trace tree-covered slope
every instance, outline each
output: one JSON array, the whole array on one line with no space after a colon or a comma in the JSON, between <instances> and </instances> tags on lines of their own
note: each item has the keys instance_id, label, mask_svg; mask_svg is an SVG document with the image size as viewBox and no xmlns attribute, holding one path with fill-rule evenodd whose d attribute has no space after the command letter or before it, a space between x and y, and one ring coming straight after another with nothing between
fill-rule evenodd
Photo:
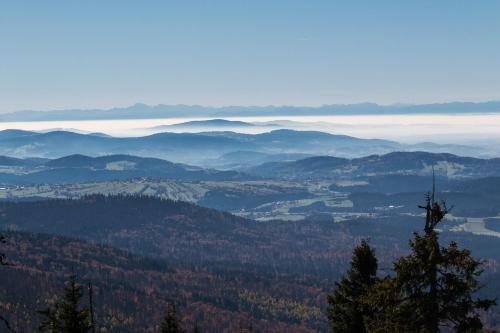
<instances>
[{"instance_id":1,"label":"tree-covered slope","mask_svg":"<svg viewBox=\"0 0 500 333\"><path fill-rule=\"evenodd\" d=\"M206 332L237 332L239 328L252 326L260 331L311 333L325 325L320 309L325 291L307 285L290 276L281 276L279 282L265 275L214 268L210 270L198 267L177 265L166 260L154 260L137 256L111 247L58 236L13 232L8 232L2 250L6 255L9 266L0 266L0 313L16 331L34 332L41 318L35 311L44 308L62 293L64 279L74 272L80 283L86 285L89 281L93 283L95 317L98 331L115 332L157 332L168 301L175 302L180 306L181 317L185 327L190 328L196 322ZM88 296L85 292L82 306L88 306Z\"/></svg>"}]
</instances>

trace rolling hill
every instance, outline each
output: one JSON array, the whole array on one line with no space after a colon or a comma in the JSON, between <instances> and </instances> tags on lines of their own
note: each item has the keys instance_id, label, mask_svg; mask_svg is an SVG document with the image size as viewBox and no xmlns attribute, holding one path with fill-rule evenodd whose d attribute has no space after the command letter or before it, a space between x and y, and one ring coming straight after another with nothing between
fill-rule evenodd
<instances>
[{"instance_id":1,"label":"rolling hill","mask_svg":"<svg viewBox=\"0 0 500 333\"><path fill-rule=\"evenodd\" d=\"M145 158L127 155L113 155L94 157L76 154L52 160L40 159L16 159L8 157L0 157L0 168L4 168L4 172L0 169L0 184L24 184L65 183L88 182L137 178L141 177L183 180L231 180L246 179L250 177L235 171L221 171L180 164L154 158Z\"/></svg>"},{"instance_id":2,"label":"rolling hill","mask_svg":"<svg viewBox=\"0 0 500 333\"><path fill-rule=\"evenodd\" d=\"M0 156L0 184L67 183L130 179L135 178L156 178L193 181L200 180L214 180L286 179L301 180L340 179L363 180L367 177L371 177L372 186L377 176L381 188L390 181L390 176L400 177L402 189L411 185L421 190L418 178L408 182L410 176L425 177L432 175L433 169L439 178L454 180L500 176L500 158L484 159L465 157L444 153L410 152L395 152L382 155L373 155L352 159L330 156L311 156L299 153L277 154L262 153L253 151L236 151L222 155L219 159L207 160L207 164L227 170L208 169L159 159L119 154L94 157L76 154L54 159L32 158L24 159ZM391 187L398 188L394 177ZM217 138L220 133L207 136ZM289 141L292 146L294 141Z\"/></svg>"},{"instance_id":3,"label":"rolling hill","mask_svg":"<svg viewBox=\"0 0 500 333\"><path fill-rule=\"evenodd\" d=\"M98 133L90 134L82 134L64 131L54 131L43 133L7 130L0 132L0 155L9 156L19 158L27 157L58 158L69 155L80 154L91 156L99 156L117 154L121 154L160 158L175 162L204 166L213 165L213 161L227 154L242 151L247 151L277 156L285 156L291 154L306 154L310 156L330 155L346 158L356 158L376 154L385 154L397 151L419 151L420 145L405 145L392 141L376 139L363 139L342 135L337 135L315 131L301 131L281 129L259 134L246 134L227 131L219 131L192 133L180 133L166 132L140 137L118 137L104 136ZM481 155L483 151L470 147L424 143L423 148L427 151L435 151L440 153L444 150L450 152Z\"/></svg>"},{"instance_id":4,"label":"rolling hill","mask_svg":"<svg viewBox=\"0 0 500 333\"><path fill-rule=\"evenodd\" d=\"M436 175L451 178L483 177L496 175L500 175L500 158L484 159L457 156L452 154L420 152L395 152L382 155L375 155L359 158L351 159L328 156L320 156L289 162L280 162L266 163L256 167L248 169L249 173L263 177L275 177L295 179L348 178L363 176L398 175L407 175L428 176L432 174L434 168Z\"/></svg>"},{"instance_id":5,"label":"rolling hill","mask_svg":"<svg viewBox=\"0 0 500 333\"><path fill-rule=\"evenodd\" d=\"M277 130L267 133L251 135L232 132L170 133L166 132L143 137L104 137L100 135L79 134L71 132L59 131L44 133L32 133L28 135L12 135L8 133L0 132L0 136L6 136L0 142L0 154L8 156L57 158L74 154L97 156L113 154L133 154L138 156L163 158L172 161L185 163L195 161L197 165L202 165L204 160L217 158L224 154L237 151L251 151L276 154L281 153L296 153L319 154L364 155L376 152L388 152L402 148L398 143L384 140L368 140L345 136L316 132L284 130Z\"/></svg>"},{"instance_id":6,"label":"rolling hill","mask_svg":"<svg viewBox=\"0 0 500 333\"><path fill-rule=\"evenodd\" d=\"M304 231L310 237L317 238L317 244L323 244L325 250L317 254L317 262L323 262L321 269L335 275L339 267L331 267L328 263L332 255L338 255L338 246L335 252L330 252L328 243L335 239L341 242L341 234L336 235L337 226L332 226L319 233L307 223L296 225L295 229L281 234L291 226L289 222L261 223L189 203L139 196L112 196L92 195L76 200L50 200L23 202L0 202L0 228L58 235L68 237L76 237L86 240L110 245L142 255L167 258L171 261L192 265L199 265L205 262L224 264L226 267L247 265L257 267L274 266L274 269L283 272L291 272L303 265L303 272L313 273L318 267L307 267L308 260L301 252L308 246L302 242L296 242ZM275 263L275 257L279 251L283 256L279 263ZM271 243L277 253L267 251Z\"/></svg>"},{"instance_id":7,"label":"rolling hill","mask_svg":"<svg viewBox=\"0 0 500 333\"><path fill-rule=\"evenodd\" d=\"M249 122L237 121L221 119L211 119L207 120L203 120L191 121L183 122L171 125L168 125L153 127L153 129L162 129L175 128L192 127L207 128L230 127L254 127L255 125Z\"/></svg>"}]
</instances>

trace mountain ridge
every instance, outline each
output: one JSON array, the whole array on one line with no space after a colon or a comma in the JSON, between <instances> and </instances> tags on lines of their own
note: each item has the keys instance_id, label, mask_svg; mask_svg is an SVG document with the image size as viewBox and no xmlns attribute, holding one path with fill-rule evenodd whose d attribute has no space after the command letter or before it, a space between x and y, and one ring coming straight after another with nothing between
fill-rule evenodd
<instances>
[{"instance_id":1,"label":"mountain ridge","mask_svg":"<svg viewBox=\"0 0 500 333\"><path fill-rule=\"evenodd\" d=\"M443 175L450 178L459 177L479 177L500 175L500 158L485 159L469 157L465 157L447 153L432 153L419 151L407 152L393 152L381 155L376 154L363 157L350 159L331 156L317 156L290 162L274 162L266 163L246 170L251 174L263 177L272 175L276 177L297 179L298 178L332 178L346 176L350 177L365 176L372 174L384 175L383 174L431 175L434 169L437 175Z\"/></svg>"},{"instance_id":2,"label":"mountain ridge","mask_svg":"<svg viewBox=\"0 0 500 333\"><path fill-rule=\"evenodd\" d=\"M74 154L51 160L21 159L13 159L8 157L0 156L0 167L12 166L23 167L23 169L7 172L0 172L0 184L62 183L68 183L102 181L122 180L136 178L160 178L164 179L197 181L202 180L235 180L246 179L250 178L243 173L235 171L222 171L177 163L155 158L147 158L129 155L118 154L93 157L80 154Z\"/></svg>"},{"instance_id":3,"label":"mountain ridge","mask_svg":"<svg viewBox=\"0 0 500 333\"><path fill-rule=\"evenodd\" d=\"M381 105L373 103L343 104L332 104L315 107L307 106L234 106L212 107L196 105L167 105L163 104L155 105L150 105L139 103L126 107L119 107L108 109L72 109L43 111L25 110L0 114L0 121L31 121L54 120L86 120L109 119L136 119L182 117L211 117L232 116L236 117L257 116L312 115L364 115L387 114L415 114L438 113L471 113L500 112L500 101L487 101L483 102L456 102L421 104L403 104Z\"/></svg>"},{"instance_id":4,"label":"mountain ridge","mask_svg":"<svg viewBox=\"0 0 500 333\"><path fill-rule=\"evenodd\" d=\"M463 156L492 157L493 153L487 154L485 149L479 147L429 143L408 145L389 140L357 138L352 136L313 131L279 129L268 132L253 134L248 134L229 131L203 131L196 133L161 132L144 136L117 137L78 133L60 130L40 133L8 130L0 131L0 155L10 156L18 158L26 157L57 158L74 154L97 156L120 154L159 158L174 162L209 167L213 166L212 161L228 153L239 151L249 151L274 155L285 154L329 155L348 158L362 157L373 154L384 154L396 151L414 151L423 150L431 152L448 152Z\"/></svg>"},{"instance_id":5,"label":"mountain ridge","mask_svg":"<svg viewBox=\"0 0 500 333\"><path fill-rule=\"evenodd\" d=\"M485 159L460 156L448 153L410 152L393 152L380 155L374 154L358 158L348 158L332 156L304 156L300 154L284 154L270 155L247 151L236 151L220 161L222 166L232 163L233 169L228 168L222 170L207 168L150 157L143 157L125 154L106 155L93 157L81 154L73 154L53 159L26 158L22 159L5 156L0 156L0 184L65 183L122 180L136 178L157 178L175 180L196 181L223 180L230 181L266 179L326 179L398 175L430 176L434 167L437 176L453 179L461 179L500 176L500 158ZM253 165L249 164L247 157L264 163ZM243 161L240 165L236 161Z\"/></svg>"},{"instance_id":6,"label":"mountain ridge","mask_svg":"<svg viewBox=\"0 0 500 333\"><path fill-rule=\"evenodd\" d=\"M225 131L220 131L193 133L182 133L164 132L138 137L107 137L62 131L56 131L44 133L35 133L28 135L11 135L0 141L0 155L23 157L32 157L55 158L73 154L82 154L92 156L115 154L125 154L166 159L171 161L198 165L203 166L203 161L216 158L230 152L239 151L254 151L273 154L282 153L306 153L317 155L323 153L336 153L341 154L386 152L401 149L401 145L397 142L377 139L364 139L315 131L276 130L267 133L255 134L247 134ZM0 130L0 137L7 134Z\"/></svg>"}]
</instances>

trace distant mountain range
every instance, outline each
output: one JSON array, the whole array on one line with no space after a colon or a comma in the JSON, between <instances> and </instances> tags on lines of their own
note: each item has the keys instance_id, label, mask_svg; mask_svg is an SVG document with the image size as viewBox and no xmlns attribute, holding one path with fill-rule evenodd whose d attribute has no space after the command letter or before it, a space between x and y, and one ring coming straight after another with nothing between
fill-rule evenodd
<instances>
[{"instance_id":1,"label":"distant mountain range","mask_svg":"<svg viewBox=\"0 0 500 333\"><path fill-rule=\"evenodd\" d=\"M174 162L197 165L203 167L212 167L227 164L253 166L269 161L289 161L309 156L328 155L349 158L353 158L376 154L384 154L396 151L414 151L423 150L433 152L450 152L458 155L482 157L487 152L479 148L456 145L441 145L429 143L410 145L404 145L394 141L375 139L363 139L342 135L336 135L322 132L312 131L279 130L258 134L245 134L226 131L191 133L177 133L167 132L141 137L114 137L97 134L84 134L62 131L55 131L43 133L15 130L0 131L0 155L16 157L56 158L76 154L99 156L121 154L160 158ZM267 161L259 159L251 160L250 155L266 154ZM219 158L232 160L214 163ZM243 151L249 153L226 155Z\"/></svg>"},{"instance_id":2,"label":"distant mountain range","mask_svg":"<svg viewBox=\"0 0 500 333\"><path fill-rule=\"evenodd\" d=\"M151 106L139 103L126 108L100 109L75 109L48 111L19 111L11 113L0 114L0 121L84 120L97 119L134 119L157 118L184 117L234 117L257 116L299 116L322 115L366 115L389 114L415 114L438 113L469 113L500 112L500 101L491 101L478 103L468 102L459 102L413 105L398 104L394 105L380 105L371 103L326 105L319 107L273 106L243 106L209 107L194 105L161 105Z\"/></svg>"},{"instance_id":3,"label":"distant mountain range","mask_svg":"<svg viewBox=\"0 0 500 333\"><path fill-rule=\"evenodd\" d=\"M0 132L0 155L23 157L59 158L67 155L78 154L97 156L116 154L126 154L166 159L172 161L193 164L203 166L205 160L212 160L228 153L239 151L250 151L269 154L300 154L319 155L360 156L372 153L384 153L401 149L401 145L396 142L384 140L370 140L310 131L279 130L266 133L253 135L230 132L174 133L162 133L141 137L104 137L100 135L89 135L60 131L41 133L23 131L9 130Z\"/></svg>"}]
</instances>

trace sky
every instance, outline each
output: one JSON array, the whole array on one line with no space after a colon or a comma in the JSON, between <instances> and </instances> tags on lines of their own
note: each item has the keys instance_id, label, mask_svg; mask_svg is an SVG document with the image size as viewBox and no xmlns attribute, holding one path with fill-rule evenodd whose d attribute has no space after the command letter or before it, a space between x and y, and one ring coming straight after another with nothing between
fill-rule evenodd
<instances>
[{"instance_id":1,"label":"sky","mask_svg":"<svg viewBox=\"0 0 500 333\"><path fill-rule=\"evenodd\" d=\"M76 108L106 108L127 106L139 102L150 104L196 104L212 106L235 105L316 105L346 103L373 102L381 104L500 100L500 1L420 0L411 1L259 0L178 1L74 0L16 1L0 0L0 112L30 109L41 110Z\"/></svg>"}]
</instances>

